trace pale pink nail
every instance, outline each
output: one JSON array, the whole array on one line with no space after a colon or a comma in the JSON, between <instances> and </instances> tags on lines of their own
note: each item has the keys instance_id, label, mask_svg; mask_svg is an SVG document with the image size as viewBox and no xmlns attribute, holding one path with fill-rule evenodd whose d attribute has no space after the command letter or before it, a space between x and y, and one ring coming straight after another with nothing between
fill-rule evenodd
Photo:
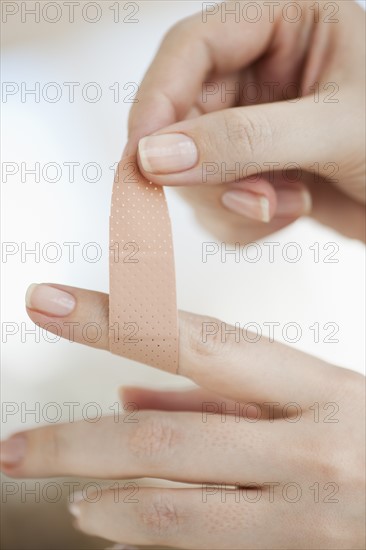
<instances>
[{"instance_id":1,"label":"pale pink nail","mask_svg":"<svg viewBox=\"0 0 366 550\"><path fill-rule=\"evenodd\" d=\"M26 305L28 308L42 312L50 316L63 317L71 313L75 309L76 301L72 295L62 290L43 284L31 284L26 293Z\"/></svg>"},{"instance_id":2,"label":"pale pink nail","mask_svg":"<svg viewBox=\"0 0 366 550\"><path fill-rule=\"evenodd\" d=\"M26 437L22 434L17 434L4 441L1 442L0 451L0 462L6 464L13 466L21 462L25 455L26 447Z\"/></svg>"},{"instance_id":3,"label":"pale pink nail","mask_svg":"<svg viewBox=\"0 0 366 550\"><path fill-rule=\"evenodd\" d=\"M262 195L246 191L233 190L225 193L222 197L222 202L226 207L234 212L252 219L261 221L267 223L270 221L270 207L268 198Z\"/></svg>"},{"instance_id":4,"label":"pale pink nail","mask_svg":"<svg viewBox=\"0 0 366 550\"><path fill-rule=\"evenodd\" d=\"M175 133L149 136L140 139L138 147L140 164L146 172L157 174L166 174L184 171L193 167L197 163L198 157L197 147L191 138L182 134Z\"/></svg>"},{"instance_id":5,"label":"pale pink nail","mask_svg":"<svg viewBox=\"0 0 366 550\"><path fill-rule=\"evenodd\" d=\"M283 189L279 188L276 189L277 199L277 207L275 215L277 217L282 217L295 218L310 213L312 206L312 199L310 193L305 189Z\"/></svg>"}]
</instances>

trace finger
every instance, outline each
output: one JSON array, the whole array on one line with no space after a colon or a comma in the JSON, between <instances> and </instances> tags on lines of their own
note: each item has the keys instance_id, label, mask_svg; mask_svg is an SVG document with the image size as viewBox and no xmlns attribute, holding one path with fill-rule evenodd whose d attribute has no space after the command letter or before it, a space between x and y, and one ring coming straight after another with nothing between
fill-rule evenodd
<instances>
[{"instance_id":1,"label":"finger","mask_svg":"<svg viewBox=\"0 0 366 550\"><path fill-rule=\"evenodd\" d=\"M249 403L246 407L242 407L239 403L221 396L217 394L200 388L187 390L173 391L168 391L152 390L147 388L135 387L121 387L119 393L122 403L127 404L133 404L140 410L144 410L148 409L153 410L176 411L207 412L208 408L216 414L230 414L243 417L257 419L259 413L261 418L268 418L269 411L255 403Z\"/></svg>"},{"instance_id":2,"label":"finger","mask_svg":"<svg viewBox=\"0 0 366 550\"><path fill-rule=\"evenodd\" d=\"M310 213L312 201L311 196L305 185L300 182L294 182L290 185L285 182L281 185L274 186L265 175L261 177L249 178L243 180L239 180L230 184L217 186L216 190L211 190L208 198L206 186L196 186L195 189L189 188L187 198L192 200L193 192L200 189L207 195L203 207L209 206L208 200L212 201L217 211L217 200L221 200L222 204L230 211L246 218L264 223L275 222L266 227L266 231L275 231L303 216ZM181 195L183 191L187 188L180 188ZM215 224L217 225L217 216L215 216ZM218 196L216 200L215 194Z\"/></svg>"},{"instance_id":3,"label":"finger","mask_svg":"<svg viewBox=\"0 0 366 550\"><path fill-rule=\"evenodd\" d=\"M277 342L270 341L260 334L252 334L212 318L192 314L180 311L179 316L179 374L188 377L199 386L230 399L261 402L275 399L283 403L291 401L306 405L310 399L323 397L329 385L329 376L335 376L334 367L320 360ZM48 330L66 338L70 338L70 325L74 328L72 337L74 341L95 347L109 349L108 336L108 295L71 287L52 285L35 285L27 293L27 311L32 320ZM63 317L56 317L54 312L60 313L60 303L73 305L73 309ZM64 297L65 292L70 298Z\"/></svg>"},{"instance_id":4,"label":"finger","mask_svg":"<svg viewBox=\"0 0 366 550\"><path fill-rule=\"evenodd\" d=\"M99 349L109 349L109 296L103 293L62 285L56 285L49 283L39 285L33 284L28 288L25 299L28 314L32 320L43 328L68 340L84 344Z\"/></svg>"},{"instance_id":5,"label":"finger","mask_svg":"<svg viewBox=\"0 0 366 550\"><path fill-rule=\"evenodd\" d=\"M202 403L206 401L211 401L220 402L220 397L213 393L200 389L194 389L175 391L168 391L152 390L147 388L135 387L122 387L118 390L122 404L134 403L139 410L147 410L145 409L168 411L189 411L193 412L202 411Z\"/></svg>"},{"instance_id":6,"label":"finger","mask_svg":"<svg viewBox=\"0 0 366 550\"><path fill-rule=\"evenodd\" d=\"M266 177L242 180L227 185L221 197L221 201L228 210L243 217L264 222L270 221L272 230L277 230L304 215L310 215L321 223L327 225L349 237L365 241L365 216L364 205L347 195L324 178L317 183L314 176L309 173L305 174L301 181L294 181L275 172L273 184ZM352 218L352 225L348 222ZM191 194L192 189L188 189Z\"/></svg>"},{"instance_id":7,"label":"finger","mask_svg":"<svg viewBox=\"0 0 366 550\"><path fill-rule=\"evenodd\" d=\"M203 14L199 13L176 24L167 34L153 62L144 78L137 95L138 101L133 104L129 119L129 141L125 154L133 154L140 138L163 127L183 119L202 93L202 85L212 72L228 74L244 67L262 55L268 46L276 26L264 17L255 23L223 24L219 11L207 17L207 21L203 21ZM216 40L219 34L221 40ZM229 2L226 9L230 9ZM233 96L229 94L230 100Z\"/></svg>"},{"instance_id":8,"label":"finger","mask_svg":"<svg viewBox=\"0 0 366 550\"><path fill-rule=\"evenodd\" d=\"M315 103L311 97L304 97L296 103L280 102L254 106L225 109L196 118L182 121L162 129L140 140L138 158L140 169L148 180L160 185L188 185L230 183L239 179L264 173L271 169L284 170L289 164L309 169L318 162L321 170L332 156L333 152L344 148L343 135L335 131L334 109L322 102Z\"/></svg>"},{"instance_id":9,"label":"finger","mask_svg":"<svg viewBox=\"0 0 366 550\"><path fill-rule=\"evenodd\" d=\"M319 182L314 182L314 176L307 174L302 181L294 181L290 182L276 173L274 184L262 178L255 181L248 179L235 182L226 186L221 196L221 201L228 210L245 218L265 222L271 222L267 229L275 231L305 215L310 215L319 222L333 228L347 237L365 241L365 212L363 204L346 195L339 189L324 179ZM192 195L192 188L188 192ZM348 222L352 218L352 225Z\"/></svg>"},{"instance_id":10,"label":"finger","mask_svg":"<svg viewBox=\"0 0 366 550\"><path fill-rule=\"evenodd\" d=\"M237 181L227 188L227 191L222 195L221 199L224 206L233 212L244 216L248 218L267 223L271 221L277 209L277 196L272 185L264 178L260 178L253 182L249 179Z\"/></svg>"},{"instance_id":11,"label":"finger","mask_svg":"<svg viewBox=\"0 0 366 550\"><path fill-rule=\"evenodd\" d=\"M266 481L268 475L281 482L288 481L291 475L301 476L301 462L290 471L282 466L289 456L300 456L306 449L306 442L298 439L299 425L283 420L273 422L248 421L239 416L220 414L209 402L207 407L202 413L150 411L132 411L119 417L107 416L94 421L86 420L70 423L46 426L16 434L1 444L1 461L3 472L13 477L44 477L69 475L108 479L148 477L191 483L214 483L218 480L227 483L244 485L253 480L259 483ZM271 451L280 439L281 445L272 457ZM295 445L296 451L290 451Z\"/></svg>"},{"instance_id":12,"label":"finger","mask_svg":"<svg viewBox=\"0 0 366 550\"><path fill-rule=\"evenodd\" d=\"M195 218L210 234L214 235L219 243L238 243L242 246L255 242L281 229L293 221L293 218L278 217L274 214L269 223L263 223L262 219L257 221L252 217L250 218L245 214L235 212L226 207L222 203L222 198L232 184L223 184L215 186L199 185L191 187L180 187L176 190L182 198L191 203ZM274 200L278 203L277 195Z\"/></svg>"},{"instance_id":13,"label":"finger","mask_svg":"<svg viewBox=\"0 0 366 550\"><path fill-rule=\"evenodd\" d=\"M317 221L334 229L349 238L356 239L365 242L366 237L365 214L365 206L356 200L345 194L339 189L325 181L318 184L310 181L307 185L311 189L312 199L312 205L311 216ZM348 185L343 182L343 188L346 189ZM342 187L340 182L339 187Z\"/></svg>"},{"instance_id":14,"label":"finger","mask_svg":"<svg viewBox=\"0 0 366 550\"><path fill-rule=\"evenodd\" d=\"M282 219L284 225L292 222L304 215L308 215L311 210L312 201L311 196L305 185L300 182L294 182L290 185L285 182L275 187L265 178L256 178L255 181L248 179L242 180L228 185L221 199L224 206L233 212L251 219L269 223L274 217L277 223Z\"/></svg>"},{"instance_id":15,"label":"finger","mask_svg":"<svg viewBox=\"0 0 366 550\"><path fill-rule=\"evenodd\" d=\"M278 527L290 513L294 506L288 505L278 506L278 512L265 490L258 499L259 490L237 490L220 485L207 486L191 489L173 489L132 486L119 482L120 490L106 490L100 495L92 495L86 500L80 500L69 507L75 518L75 527L91 535L130 544L191 549L227 550L246 549L282 548L285 541L279 540ZM305 532L303 540L308 540Z\"/></svg>"}]
</instances>

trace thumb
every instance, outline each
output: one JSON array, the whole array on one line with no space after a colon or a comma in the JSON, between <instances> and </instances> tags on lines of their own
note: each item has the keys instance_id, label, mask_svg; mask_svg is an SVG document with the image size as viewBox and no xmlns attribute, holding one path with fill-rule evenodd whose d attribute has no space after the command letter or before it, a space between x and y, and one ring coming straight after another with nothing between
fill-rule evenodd
<instances>
[{"instance_id":1,"label":"thumb","mask_svg":"<svg viewBox=\"0 0 366 550\"><path fill-rule=\"evenodd\" d=\"M139 141L138 156L140 169L147 179L162 185L186 185L227 183L245 179L250 176L257 176L281 170L319 170L320 174L324 164L334 160L334 152L344 149L344 132L338 132L339 116L335 117L334 106L323 102L315 103L313 97L308 96L299 100L295 103L281 102L227 109L211 113L170 125ZM301 179L301 172L297 179Z\"/></svg>"}]
</instances>

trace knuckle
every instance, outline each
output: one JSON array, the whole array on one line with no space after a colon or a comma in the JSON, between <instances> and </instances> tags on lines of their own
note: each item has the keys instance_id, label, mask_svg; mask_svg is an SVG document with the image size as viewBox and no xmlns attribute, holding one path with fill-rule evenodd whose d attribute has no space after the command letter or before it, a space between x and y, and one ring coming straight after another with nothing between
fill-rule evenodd
<instances>
[{"instance_id":1,"label":"knuckle","mask_svg":"<svg viewBox=\"0 0 366 550\"><path fill-rule=\"evenodd\" d=\"M192 26L192 17L187 17L177 22L172 26L167 31L163 38L163 43L169 45L175 45L178 39L186 39L187 43L191 40L193 35L194 37Z\"/></svg>"},{"instance_id":2,"label":"knuckle","mask_svg":"<svg viewBox=\"0 0 366 550\"><path fill-rule=\"evenodd\" d=\"M128 443L131 452L134 457L149 459L150 464L155 462L159 463L162 456L171 455L174 451L176 443L180 436L178 429L168 417L164 416L160 416L156 414L153 416L141 413L139 417L139 421L136 425L130 437Z\"/></svg>"},{"instance_id":3,"label":"knuckle","mask_svg":"<svg viewBox=\"0 0 366 550\"><path fill-rule=\"evenodd\" d=\"M357 444L344 447L337 437L337 441L330 442L329 446L332 450L331 455L326 447L324 448L322 455L318 460L319 466L323 479L329 482L334 482L339 485L352 487L353 489L364 485L365 479L364 458L363 449L358 448Z\"/></svg>"},{"instance_id":4,"label":"knuckle","mask_svg":"<svg viewBox=\"0 0 366 550\"><path fill-rule=\"evenodd\" d=\"M339 368L334 374L333 383L334 391L338 395L339 399L351 402L353 406L358 403L361 410L364 392L364 377L362 374Z\"/></svg>"},{"instance_id":5,"label":"knuckle","mask_svg":"<svg viewBox=\"0 0 366 550\"><path fill-rule=\"evenodd\" d=\"M262 114L245 111L241 108L235 109L227 109L222 111L225 133L230 146L234 147L238 153L247 157L255 159L258 153L258 150L265 151L270 149L273 143L273 131L270 123L266 116Z\"/></svg>"},{"instance_id":6,"label":"knuckle","mask_svg":"<svg viewBox=\"0 0 366 550\"><path fill-rule=\"evenodd\" d=\"M325 436L316 441L312 440L305 442L299 444L300 451L302 458L300 462L303 472L313 472L314 478L323 480L324 483L334 483L337 485L350 482L350 477L349 466L352 461L344 447L340 442L338 436L330 437ZM331 449L331 454L328 450Z\"/></svg>"},{"instance_id":7,"label":"knuckle","mask_svg":"<svg viewBox=\"0 0 366 550\"><path fill-rule=\"evenodd\" d=\"M315 462L315 466L316 470L320 473L321 478L329 482L336 482L334 483L342 482L346 473L344 465L344 461L342 455L339 450L333 448L331 457L328 452L324 448L318 455Z\"/></svg>"},{"instance_id":8,"label":"knuckle","mask_svg":"<svg viewBox=\"0 0 366 550\"><path fill-rule=\"evenodd\" d=\"M187 336L189 349L191 353L199 359L204 358L220 357L224 352L225 342L221 328L223 323L217 319L211 318L205 318L204 320L200 318L192 318L187 328L188 331Z\"/></svg>"},{"instance_id":9,"label":"knuckle","mask_svg":"<svg viewBox=\"0 0 366 550\"><path fill-rule=\"evenodd\" d=\"M159 538L169 535L173 535L178 532L180 525L180 521L175 503L171 495L159 493L155 493L145 501L139 511L139 518L141 527L150 535L154 535Z\"/></svg>"},{"instance_id":10,"label":"knuckle","mask_svg":"<svg viewBox=\"0 0 366 550\"><path fill-rule=\"evenodd\" d=\"M181 46L187 43L188 45L189 41L190 30L186 19L181 19L183 20L177 22L173 26L168 29L163 38L163 42L162 43L163 47L171 48L171 46L175 50L178 39Z\"/></svg>"}]
</instances>

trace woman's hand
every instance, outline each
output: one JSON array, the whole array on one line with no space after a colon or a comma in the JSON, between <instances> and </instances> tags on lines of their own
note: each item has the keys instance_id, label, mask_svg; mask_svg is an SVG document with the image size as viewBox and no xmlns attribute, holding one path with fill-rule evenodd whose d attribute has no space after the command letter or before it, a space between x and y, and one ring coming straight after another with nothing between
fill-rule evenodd
<instances>
[{"instance_id":1,"label":"woman's hand","mask_svg":"<svg viewBox=\"0 0 366 550\"><path fill-rule=\"evenodd\" d=\"M92 495L71 504L77 527L88 533L124 543L199 549L364 549L364 430L365 426L364 377L337 367L283 345L263 339L250 343L250 336L214 319L180 312L180 374L191 379L200 387L196 391L158 392L132 388L125 392L124 401L134 403L135 411L119 418L105 417L94 423L83 421L70 424L46 426L18 434L3 443L1 449L1 466L6 475L19 478L70 475L109 479L148 477L195 484L188 488L140 487L131 495L131 486L120 483L121 489L107 488L94 503ZM54 329L69 337L70 322L75 323L74 339L83 344L82 327L92 319L100 324L101 339L92 345L101 348L108 348L108 295L64 286L59 288L70 295L57 303L74 307L69 314L59 308L56 316L47 314L45 305L30 298L28 314L42 326L52 321Z\"/></svg>"},{"instance_id":2,"label":"woman's hand","mask_svg":"<svg viewBox=\"0 0 366 550\"><path fill-rule=\"evenodd\" d=\"M169 31L143 81L130 114L127 153L134 153L139 142L139 165L145 176L157 184L182 186L182 193L194 206L198 219L220 238L229 241L249 242L270 233L307 214L350 237L364 239L365 165L365 148L364 103L365 87L364 12L355 2L333 1L291 3L233 2L210 5L208 13L201 13L180 22Z\"/></svg>"}]
</instances>

